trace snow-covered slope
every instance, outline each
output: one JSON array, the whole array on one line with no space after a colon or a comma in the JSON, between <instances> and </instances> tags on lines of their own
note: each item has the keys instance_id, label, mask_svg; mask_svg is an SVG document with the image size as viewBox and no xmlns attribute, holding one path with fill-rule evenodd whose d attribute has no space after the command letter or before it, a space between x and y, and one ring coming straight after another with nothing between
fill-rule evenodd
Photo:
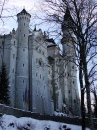
<instances>
[{"instance_id":1,"label":"snow-covered slope","mask_svg":"<svg viewBox=\"0 0 97 130\"><path fill-rule=\"evenodd\" d=\"M7 115L3 115L0 119L0 130L64 130L64 127L71 128L71 130L81 130L81 127L79 126L67 124L57 122L49 121L41 120L37 120L32 118L20 117L22 118L17 118L13 116ZM88 128L85 130L89 130Z\"/></svg>"}]
</instances>

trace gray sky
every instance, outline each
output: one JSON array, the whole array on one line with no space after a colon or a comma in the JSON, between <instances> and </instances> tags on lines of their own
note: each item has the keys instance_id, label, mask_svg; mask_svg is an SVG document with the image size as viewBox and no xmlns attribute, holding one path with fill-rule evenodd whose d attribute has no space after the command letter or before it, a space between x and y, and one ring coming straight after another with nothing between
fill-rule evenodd
<instances>
[{"instance_id":1,"label":"gray sky","mask_svg":"<svg viewBox=\"0 0 97 130\"><path fill-rule=\"evenodd\" d=\"M6 1L2 15L3 16L13 16L20 12L24 7L31 15L35 15L33 14L40 12L41 9L40 8L43 1L44 0L6 0ZM3 22L1 19L0 22L0 29L3 28L2 30L5 30L5 33L7 33L13 29L14 27L16 30L17 26L17 19L15 16L13 20L13 18L9 18L5 19L4 17ZM5 0L0 0L2 2ZM1 7L0 10L1 12Z\"/></svg>"}]
</instances>

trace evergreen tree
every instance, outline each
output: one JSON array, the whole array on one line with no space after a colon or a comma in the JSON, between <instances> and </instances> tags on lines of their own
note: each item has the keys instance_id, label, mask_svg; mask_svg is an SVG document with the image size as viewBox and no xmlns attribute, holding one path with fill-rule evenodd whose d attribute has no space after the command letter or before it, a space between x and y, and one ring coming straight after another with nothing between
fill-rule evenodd
<instances>
[{"instance_id":1,"label":"evergreen tree","mask_svg":"<svg viewBox=\"0 0 97 130\"><path fill-rule=\"evenodd\" d=\"M9 95L9 81L6 69L6 65L4 64L3 63L1 68L0 75L0 103L3 104L9 105L10 104Z\"/></svg>"}]
</instances>

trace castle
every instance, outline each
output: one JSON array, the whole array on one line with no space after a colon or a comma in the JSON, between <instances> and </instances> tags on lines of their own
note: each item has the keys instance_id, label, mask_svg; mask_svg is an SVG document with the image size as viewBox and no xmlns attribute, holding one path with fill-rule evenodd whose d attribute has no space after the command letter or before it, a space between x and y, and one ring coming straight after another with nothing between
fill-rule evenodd
<instances>
[{"instance_id":1,"label":"castle","mask_svg":"<svg viewBox=\"0 0 97 130\"><path fill-rule=\"evenodd\" d=\"M10 99L11 103L10 106L28 111L36 112L39 113L44 114L48 114L52 115L55 111L66 112L66 108L72 112L73 114L78 115L79 113L79 107L80 105L78 88L77 81L77 69L75 63L65 59L63 55L67 53L70 57L71 53L74 57L75 55L73 46L74 42L74 41L71 40L72 35L68 37L68 30L63 28L62 27L63 32L67 38L64 39L63 37L62 41L63 50L63 54L62 54L60 54L60 49L55 43L53 39L51 39L47 38L46 34L41 31L41 29L37 30L35 28L32 32L29 28L29 26L31 15L24 9L19 13L17 15L18 27L16 31L13 29L11 33L7 35L0 36L0 65L1 67L3 61L6 64L7 70L9 76L10 94Z\"/></svg>"}]
</instances>

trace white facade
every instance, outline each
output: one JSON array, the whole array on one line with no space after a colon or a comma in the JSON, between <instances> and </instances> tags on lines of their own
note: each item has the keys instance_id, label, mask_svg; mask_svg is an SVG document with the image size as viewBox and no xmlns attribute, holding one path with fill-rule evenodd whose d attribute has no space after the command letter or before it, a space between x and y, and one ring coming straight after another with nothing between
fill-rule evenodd
<instances>
[{"instance_id":1,"label":"white facade","mask_svg":"<svg viewBox=\"0 0 97 130\"><path fill-rule=\"evenodd\" d=\"M66 104L68 109L72 109L72 113L77 114L80 112L79 111L78 109L78 113L76 113L76 101L79 101L78 91L77 80L76 73L77 75L76 67L74 63L67 63L64 59L62 55L60 55L60 50L57 45L56 45L52 39L46 39L45 33L44 35L41 30L35 30L31 32L29 29L30 16L31 15L27 13L25 9L24 9L19 13L17 14L18 28L15 32L14 28L11 33L7 35L3 36L0 37L0 65L1 67L3 61L6 65L8 74L9 74L10 89L10 98L11 102L10 106L25 110L29 110L35 112L43 114L53 114L54 110L57 111L63 112L65 111L64 106L64 104ZM63 43L63 51L66 47ZM79 103L77 103L78 107L79 108ZM70 43L65 43L68 44Z\"/></svg>"}]
</instances>

